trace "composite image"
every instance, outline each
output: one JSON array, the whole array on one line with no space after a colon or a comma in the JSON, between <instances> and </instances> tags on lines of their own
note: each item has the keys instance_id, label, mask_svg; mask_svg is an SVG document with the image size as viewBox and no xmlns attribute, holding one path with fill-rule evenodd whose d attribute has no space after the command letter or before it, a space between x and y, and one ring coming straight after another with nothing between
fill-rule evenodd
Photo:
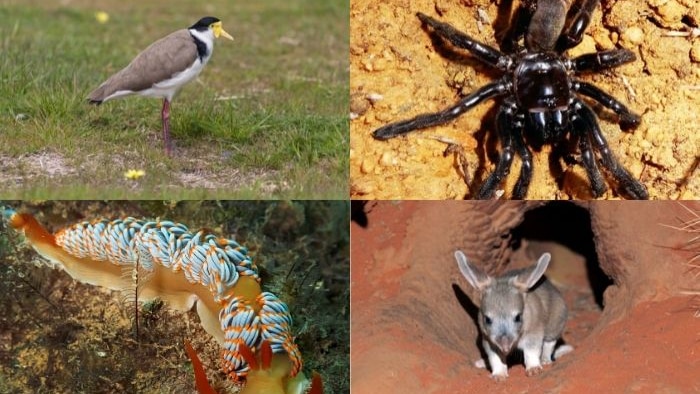
<instances>
[{"instance_id":1,"label":"composite image","mask_svg":"<svg viewBox=\"0 0 700 394\"><path fill-rule=\"evenodd\" d=\"M158 0L0 0L0 394L110 393L243 394L700 393L700 7L695 0L264 0L257 2Z\"/></svg>"}]
</instances>

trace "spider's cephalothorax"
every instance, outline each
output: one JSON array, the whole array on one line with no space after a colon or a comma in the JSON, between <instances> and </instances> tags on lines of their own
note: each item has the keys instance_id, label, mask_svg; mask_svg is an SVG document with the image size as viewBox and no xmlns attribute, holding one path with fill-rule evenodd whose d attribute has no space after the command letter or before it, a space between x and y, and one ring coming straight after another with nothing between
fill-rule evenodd
<instances>
[{"instance_id":1,"label":"spider's cephalothorax","mask_svg":"<svg viewBox=\"0 0 700 394\"><path fill-rule=\"evenodd\" d=\"M598 124L595 113L578 95L587 96L615 112L623 129L636 127L641 119L615 98L590 83L578 80L575 76L583 72L612 68L635 60L634 53L626 49L616 49L568 58L563 52L579 43L599 0L579 0L568 10L570 0L529 0L516 11L515 21L502 43L503 52L475 40L446 23L440 22L422 13L417 14L418 18L439 37L457 47L468 51L482 62L503 72L503 77L480 88L445 110L386 125L372 132L375 139L385 140L416 130L443 124L456 118L487 99L500 98L500 104L495 117L495 129L502 148L496 168L487 178L476 195L479 199L491 198L510 170L513 158L517 154L522 162L520 174L512 192L512 198L520 199L526 196L532 173L532 160L529 145L539 148L542 144L563 142L569 135L578 142L582 164L586 170L594 197L602 195L607 188L597 163L607 170L623 195L635 199L648 199L646 188L619 163L611 152ZM518 43L524 38L524 46Z\"/></svg>"}]
</instances>

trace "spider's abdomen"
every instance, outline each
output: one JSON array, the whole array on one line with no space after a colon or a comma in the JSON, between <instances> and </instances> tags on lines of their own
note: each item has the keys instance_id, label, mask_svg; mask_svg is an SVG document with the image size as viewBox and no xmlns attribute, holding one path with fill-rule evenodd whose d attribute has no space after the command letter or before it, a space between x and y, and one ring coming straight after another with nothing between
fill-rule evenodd
<instances>
[{"instance_id":1,"label":"spider's abdomen","mask_svg":"<svg viewBox=\"0 0 700 394\"><path fill-rule=\"evenodd\" d=\"M570 90L566 68L559 56L554 53L531 53L522 57L514 70L513 79L515 94L518 106L523 110L530 112L538 112L551 111L556 109L563 110L567 107L570 95Z\"/></svg>"}]
</instances>

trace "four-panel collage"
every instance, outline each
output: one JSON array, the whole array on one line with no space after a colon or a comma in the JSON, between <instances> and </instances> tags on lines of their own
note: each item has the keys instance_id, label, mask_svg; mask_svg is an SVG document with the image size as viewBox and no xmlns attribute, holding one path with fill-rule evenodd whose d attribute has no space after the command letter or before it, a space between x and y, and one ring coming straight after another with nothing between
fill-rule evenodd
<instances>
[{"instance_id":1,"label":"four-panel collage","mask_svg":"<svg viewBox=\"0 0 700 394\"><path fill-rule=\"evenodd\" d=\"M0 393L370 394L381 393L689 393L700 392L700 10L695 0L265 0L258 2L159 0L0 0Z\"/></svg>"}]
</instances>

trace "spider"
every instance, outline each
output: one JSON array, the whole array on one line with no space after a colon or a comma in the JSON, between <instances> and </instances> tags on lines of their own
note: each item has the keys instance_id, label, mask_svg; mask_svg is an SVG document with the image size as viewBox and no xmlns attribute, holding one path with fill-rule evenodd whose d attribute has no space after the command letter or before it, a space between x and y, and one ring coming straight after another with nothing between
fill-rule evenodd
<instances>
[{"instance_id":1,"label":"spider","mask_svg":"<svg viewBox=\"0 0 700 394\"><path fill-rule=\"evenodd\" d=\"M581 95L596 101L616 113L621 129L631 129L639 125L641 118L612 96L592 84L579 80L576 75L586 72L597 72L637 60L634 53L626 49L607 50L568 58L564 52L580 43L593 11L600 0L580 0L566 11L572 0L531 0L525 2L517 9L513 23L501 44L501 51L475 40L452 26L419 12L416 17L439 38L467 51L483 63L502 72L500 78L482 87L440 112L423 114L410 119L386 125L372 132L375 139L386 140L417 130L443 124L455 119L486 100L496 98L501 99L495 117L495 130L502 146L498 162L495 169L482 184L475 197L479 199L490 199L510 171L513 158L517 153L522 163L520 173L510 196L515 199L525 199L532 176L532 156L529 146L539 149L544 143L557 144L565 142L568 137L577 142L594 197L599 197L606 191L606 184L597 163L608 171L623 195L635 199L648 199L647 189L621 165L612 153L600 128L593 110L581 99Z\"/></svg>"}]
</instances>

